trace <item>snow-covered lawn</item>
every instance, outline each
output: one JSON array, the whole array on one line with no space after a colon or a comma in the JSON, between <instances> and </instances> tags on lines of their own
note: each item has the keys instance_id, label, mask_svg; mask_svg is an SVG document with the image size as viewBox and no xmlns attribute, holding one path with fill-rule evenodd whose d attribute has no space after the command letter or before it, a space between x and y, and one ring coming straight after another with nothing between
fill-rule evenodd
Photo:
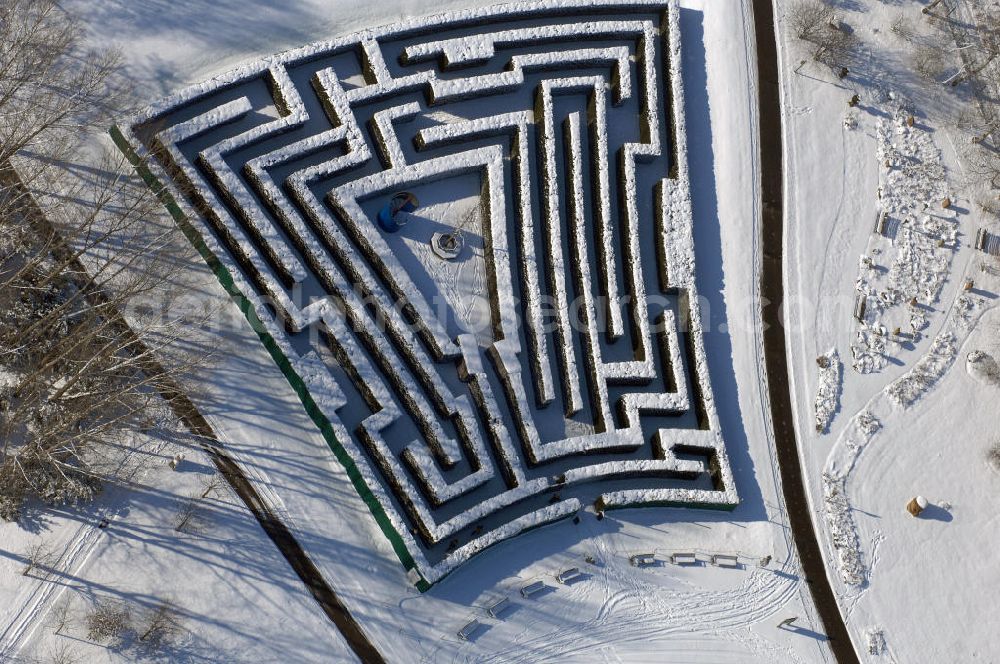
<instances>
[{"instance_id":1,"label":"snow-covered lawn","mask_svg":"<svg viewBox=\"0 0 1000 664\"><path fill-rule=\"evenodd\" d=\"M241 502L221 479L205 454L188 448L176 472L167 463L180 448L150 441L129 462L139 468L129 485L111 488L85 508L47 509L24 527L0 523L0 661L18 661L15 656L48 661L61 653L86 662L151 661L202 662L231 661L283 661L290 651L312 661L348 660L351 652L274 545ZM121 644L112 649L88 640L87 620L95 601L122 600L130 607L134 625ZM180 631L158 648L138 640L146 629L150 614L163 602L174 604ZM56 556L24 577L26 551L41 542ZM176 530L184 516L189 517L181 530ZM102 518L109 524L100 529Z\"/></svg>"},{"instance_id":2,"label":"snow-covered lawn","mask_svg":"<svg viewBox=\"0 0 1000 664\"><path fill-rule=\"evenodd\" d=\"M740 503L731 513L660 508L610 510L601 521L590 509L581 512L579 524L567 519L501 543L472 558L425 593L418 593L339 462L246 322L231 314L217 320L218 334L236 348L207 372L200 406L262 494L285 521L387 661L720 661L822 662L830 659L792 548L777 478L762 371L757 269L760 261L755 65L748 4L688 0L680 13L696 269L712 392ZM199 489L202 472L173 472L157 464L137 490L101 499L130 510L104 530L84 526L96 543L72 574L93 584L95 594L168 595L187 612L176 658L194 661L341 661L349 658L343 642L248 514L226 493L210 500L203 531L174 536L170 518L186 495ZM119 41L145 101L224 72L238 62L371 26L443 10L486 5L472 0L443 1L430 8L416 3L310 2L278 12L267 3L195 3L167 9L160 3L112 3L76 0L70 4L86 14L95 42ZM62 641L43 623L50 596L38 613L24 612L22 599L3 604L1 624L26 625L22 639L3 635L0 647L40 656ZM234 310L207 269L195 264L204 289L195 296ZM18 599L26 591L13 555L2 588ZM4 524L4 550L17 551L29 542L23 532ZM134 654L78 645L87 656L127 662ZM46 536L70 541L72 525L54 520ZM697 553L698 563L688 568L668 562L672 553ZM658 563L641 569L630 564L631 555L653 552ZM736 570L711 564L715 554L739 556ZM456 633L474 618L484 624L465 642ZM492 618L485 608L508 596L512 607ZM554 575L576 566L584 575L565 585ZM543 580L546 590L526 599L519 588ZM833 345L809 350L810 376L815 376L815 357ZM779 621L797 616L794 629L778 629ZM834 425L845 422L852 411L846 405ZM428 212L445 214L450 208L444 203ZM208 465L189 453L194 468Z\"/></svg>"},{"instance_id":3,"label":"snow-covered lawn","mask_svg":"<svg viewBox=\"0 0 1000 664\"><path fill-rule=\"evenodd\" d=\"M975 380L966 370L966 357L975 349L993 355L997 336L994 320L998 285L994 260L971 246L980 227L992 227L968 168L972 135L954 127L963 109L963 91L922 80L912 72L912 46L903 40L899 16L926 33L921 2L862 2L835 3L839 19L853 29L863 45L845 80L811 62L798 66L806 53L783 26L783 109L786 126L786 283L793 298L786 313L798 429L816 525L827 548L827 563L849 627L863 661L923 662L988 660L1000 642L979 616L989 615L1000 579L983 554L997 544L992 509L1000 484L988 468L986 455L998 423L996 388ZM816 357L833 346L845 357L840 411L827 430L818 430L819 395L828 391L825 375L816 371ZM921 494L932 504L918 519L906 512L906 503ZM954 62L943 61L945 75L960 68L957 53ZM785 14L793 3L782 0L778 14ZM853 109L846 103L856 93L861 103Z\"/></svg>"}]
</instances>

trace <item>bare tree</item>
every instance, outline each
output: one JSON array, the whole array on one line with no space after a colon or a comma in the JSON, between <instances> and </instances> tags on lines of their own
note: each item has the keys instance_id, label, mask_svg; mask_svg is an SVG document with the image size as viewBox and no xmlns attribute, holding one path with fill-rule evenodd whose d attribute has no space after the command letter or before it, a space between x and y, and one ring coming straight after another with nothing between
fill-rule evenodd
<instances>
[{"instance_id":1,"label":"bare tree","mask_svg":"<svg viewBox=\"0 0 1000 664\"><path fill-rule=\"evenodd\" d=\"M911 19L905 14L900 13L894 20L891 27L892 32L905 41L912 42L918 37L918 33Z\"/></svg>"},{"instance_id":2,"label":"bare tree","mask_svg":"<svg viewBox=\"0 0 1000 664\"><path fill-rule=\"evenodd\" d=\"M197 519L200 509L200 504L198 496L194 495L189 497L183 501L175 518L175 531L183 532L192 530L197 523Z\"/></svg>"},{"instance_id":3,"label":"bare tree","mask_svg":"<svg viewBox=\"0 0 1000 664\"><path fill-rule=\"evenodd\" d=\"M120 643L128 632L132 630L132 611L128 604L120 600L108 599L98 599L86 617L87 633L90 640L100 643L113 644Z\"/></svg>"},{"instance_id":4,"label":"bare tree","mask_svg":"<svg viewBox=\"0 0 1000 664\"><path fill-rule=\"evenodd\" d=\"M54 604L49 616L49 624L56 635L60 635L63 630L70 626L73 619L71 608L71 597L65 596Z\"/></svg>"},{"instance_id":5,"label":"bare tree","mask_svg":"<svg viewBox=\"0 0 1000 664\"><path fill-rule=\"evenodd\" d=\"M35 570L41 568L43 569L52 567L58 558L57 554L52 550L47 542L43 541L30 545L25 554L25 565L21 575L28 576Z\"/></svg>"},{"instance_id":6,"label":"bare tree","mask_svg":"<svg viewBox=\"0 0 1000 664\"><path fill-rule=\"evenodd\" d=\"M974 151L967 155L973 177L988 188L995 196L1000 190L1000 156L995 148L990 147Z\"/></svg>"},{"instance_id":7,"label":"bare tree","mask_svg":"<svg viewBox=\"0 0 1000 664\"><path fill-rule=\"evenodd\" d=\"M831 6L819 0L798 0L791 5L788 14L788 22L793 34L797 39L812 43L817 43L822 40L835 16L835 12Z\"/></svg>"},{"instance_id":8,"label":"bare tree","mask_svg":"<svg viewBox=\"0 0 1000 664\"><path fill-rule=\"evenodd\" d=\"M940 44L932 42L926 42L916 45L911 54L911 65L914 72L927 81L935 81L940 79L944 73L946 64L944 49Z\"/></svg>"},{"instance_id":9,"label":"bare tree","mask_svg":"<svg viewBox=\"0 0 1000 664\"><path fill-rule=\"evenodd\" d=\"M21 150L38 145L44 139L69 139L70 147L78 142L72 138L86 127L105 127L110 116L120 105L125 92L114 75L120 63L120 54L115 50L89 51L83 47L83 25L61 8L58 0L0 0L0 116L5 120L0 125L0 162L5 161Z\"/></svg>"},{"instance_id":10,"label":"bare tree","mask_svg":"<svg viewBox=\"0 0 1000 664\"><path fill-rule=\"evenodd\" d=\"M57 645L49 650L46 657L40 661L46 664L76 664L83 661L83 657L75 652L71 644L63 642Z\"/></svg>"},{"instance_id":11,"label":"bare tree","mask_svg":"<svg viewBox=\"0 0 1000 664\"><path fill-rule=\"evenodd\" d=\"M207 478L203 484L203 489L200 497L203 499L209 496L209 494L216 492L225 485L225 483L220 473L217 472Z\"/></svg>"},{"instance_id":12,"label":"bare tree","mask_svg":"<svg viewBox=\"0 0 1000 664\"><path fill-rule=\"evenodd\" d=\"M137 434L173 428L168 403L161 398L205 361L205 353L188 342L200 321L175 315L168 304L185 288L175 228L151 222L163 213L156 198L133 174L124 157L108 153L86 170L94 175L70 180L64 167L82 148L81 139L90 127L104 127L122 107L123 91L116 78L117 53L85 51L80 24L53 0L0 0L0 377L0 504L0 519L17 519L29 495L53 505L93 498L120 456ZM157 310L138 306L147 300L167 303Z\"/></svg>"},{"instance_id":13,"label":"bare tree","mask_svg":"<svg viewBox=\"0 0 1000 664\"><path fill-rule=\"evenodd\" d=\"M211 494L226 486L222 477L218 472L204 480L200 494L195 492L182 502L175 517L175 531L198 532L203 524L201 519L202 515L203 501Z\"/></svg>"},{"instance_id":14,"label":"bare tree","mask_svg":"<svg viewBox=\"0 0 1000 664\"><path fill-rule=\"evenodd\" d=\"M857 38L851 29L838 21L833 7L822 0L797 0L791 6L787 15L788 23L793 35L799 40L812 45L812 59L832 67L843 65L857 44Z\"/></svg>"},{"instance_id":15,"label":"bare tree","mask_svg":"<svg viewBox=\"0 0 1000 664\"><path fill-rule=\"evenodd\" d=\"M182 628L179 614L175 605L167 599L158 603L147 615L139 636L139 641L144 643L149 649L160 649L181 632Z\"/></svg>"}]
</instances>

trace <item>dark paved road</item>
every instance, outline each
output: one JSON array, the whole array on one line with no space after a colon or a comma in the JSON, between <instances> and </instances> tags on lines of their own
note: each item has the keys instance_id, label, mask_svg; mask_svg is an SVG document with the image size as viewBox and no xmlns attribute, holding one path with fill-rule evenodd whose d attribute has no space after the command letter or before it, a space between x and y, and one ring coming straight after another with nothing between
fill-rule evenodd
<instances>
[{"instance_id":1,"label":"dark paved road","mask_svg":"<svg viewBox=\"0 0 1000 664\"><path fill-rule=\"evenodd\" d=\"M781 307L783 300L783 182L781 109L777 49L772 0L753 0L754 19L758 61L761 162L763 259L761 285L764 331L764 358L770 393L770 402L782 487L792 533L802 564L805 580L810 590L834 655L840 664L859 662L827 575L816 531L813 524L797 446L789 384L786 342Z\"/></svg>"}]
</instances>

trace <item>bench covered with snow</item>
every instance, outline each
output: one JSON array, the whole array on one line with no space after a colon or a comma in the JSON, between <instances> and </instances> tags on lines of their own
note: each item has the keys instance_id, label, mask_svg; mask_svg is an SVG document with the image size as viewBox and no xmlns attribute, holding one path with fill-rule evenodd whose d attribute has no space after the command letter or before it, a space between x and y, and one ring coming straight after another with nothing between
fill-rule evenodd
<instances>
[{"instance_id":1,"label":"bench covered with snow","mask_svg":"<svg viewBox=\"0 0 1000 664\"><path fill-rule=\"evenodd\" d=\"M578 567L572 567L562 571L556 575L556 578L559 583L566 584L583 576L583 574Z\"/></svg>"},{"instance_id":2,"label":"bench covered with snow","mask_svg":"<svg viewBox=\"0 0 1000 664\"><path fill-rule=\"evenodd\" d=\"M511 605L509 598L505 596L493 602L487 606L486 611L489 616L493 618L497 618L502 613Z\"/></svg>"},{"instance_id":3,"label":"bench covered with snow","mask_svg":"<svg viewBox=\"0 0 1000 664\"><path fill-rule=\"evenodd\" d=\"M728 555L718 554L712 556L712 564L719 567L734 568L739 567L739 563L738 556L734 555Z\"/></svg>"},{"instance_id":4,"label":"bench covered with snow","mask_svg":"<svg viewBox=\"0 0 1000 664\"><path fill-rule=\"evenodd\" d=\"M635 554L630 557L630 565L637 567L642 567L654 565L656 562L655 553L638 553L640 554Z\"/></svg>"},{"instance_id":5,"label":"bench covered with snow","mask_svg":"<svg viewBox=\"0 0 1000 664\"><path fill-rule=\"evenodd\" d=\"M473 619L463 626L457 633L458 637L463 640L468 640L483 624L477 619Z\"/></svg>"},{"instance_id":6,"label":"bench covered with snow","mask_svg":"<svg viewBox=\"0 0 1000 664\"><path fill-rule=\"evenodd\" d=\"M671 562L676 565L692 565L697 563L698 561L696 554L692 552L686 552L682 553L675 553L671 555Z\"/></svg>"},{"instance_id":7,"label":"bench covered with snow","mask_svg":"<svg viewBox=\"0 0 1000 664\"><path fill-rule=\"evenodd\" d=\"M540 592L546 588L544 582L539 580L521 587L520 592L521 596L526 598L530 597Z\"/></svg>"}]
</instances>

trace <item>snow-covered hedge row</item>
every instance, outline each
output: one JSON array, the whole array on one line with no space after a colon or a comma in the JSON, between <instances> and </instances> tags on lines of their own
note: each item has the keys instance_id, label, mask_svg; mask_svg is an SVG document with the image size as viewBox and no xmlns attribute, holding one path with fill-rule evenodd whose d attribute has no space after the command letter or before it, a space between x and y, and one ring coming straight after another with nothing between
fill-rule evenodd
<instances>
[{"instance_id":1,"label":"snow-covered hedge row","mask_svg":"<svg viewBox=\"0 0 1000 664\"><path fill-rule=\"evenodd\" d=\"M830 423L840 406L840 396L842 385L842 364L836 349L832 349L817 359L819 370L816 396L814 402L815 430L821 434L829 430Z\"/></svg>"},{"instance_id":2,"label":"snow-covered hedge row","mask_svg":"<svg viewBox=\"0 0 1000 664\"><path fill-rule=\"evenodd\" d=\"M861 259L856 288L865 302L865 313L858 327L856 341L851 347L854 369L861 373L872 373L886 367L893 352L901 349L900 335L909 341L918 342L929 325L927 307L932 307L940 299L958 244L958 218L949 201L948 181L941 150L935 143L934 135L912 122L908 105L897 101L883 106L887 116L878 121L876 158L879 163L878 220L865 255ZM901 335L890 334L897 327ZM877 269L879 263L885 267L884 272Z\"/></svg>"}]
</instances>

